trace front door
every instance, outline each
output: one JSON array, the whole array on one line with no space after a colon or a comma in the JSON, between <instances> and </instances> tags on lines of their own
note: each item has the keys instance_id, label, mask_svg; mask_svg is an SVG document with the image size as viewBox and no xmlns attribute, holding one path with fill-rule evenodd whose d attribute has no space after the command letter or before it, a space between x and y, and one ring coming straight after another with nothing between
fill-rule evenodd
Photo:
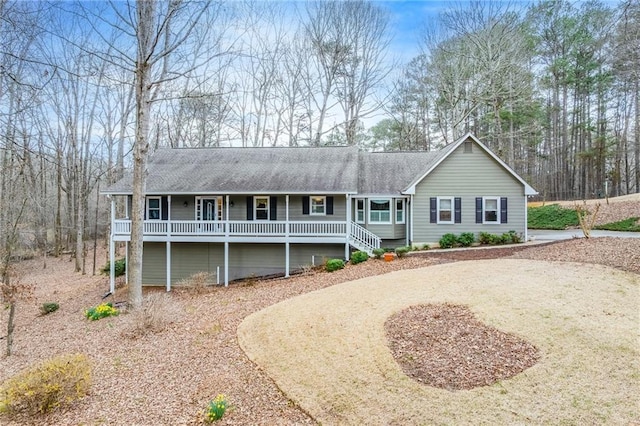
<instances>
[{"instance_id":1,"label":"front door","mask_svg":"<svg viewBox=\"0 0 640 426\"><path fill-rule=\"evenodd\" d=\"M217 197L198 197L197 201L196 214L196 220L209 221L216 221L221 219L222 207L221 198Z\"/></svg>"}]
</instances>

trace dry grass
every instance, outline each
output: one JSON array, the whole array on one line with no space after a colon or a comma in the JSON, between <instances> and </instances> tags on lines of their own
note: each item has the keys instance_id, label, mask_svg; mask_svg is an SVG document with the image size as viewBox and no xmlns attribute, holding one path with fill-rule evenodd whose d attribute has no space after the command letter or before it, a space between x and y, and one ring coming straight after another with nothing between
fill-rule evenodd
<instances>
[{"instance_id":1,"label":"dry grass","mask_svg":"<svg viewBox=\"0 0 640 426\"><path fill-rule=\"evenodd\" d=\"M292 399L322 424L490 424L537 423L623 424L638 420L640 350L637 336L640 300L637 275L603 267L517 260L490 260L440 265L418 270L402 271L341 284L291 299L249 316L238 328L239 341L249 357L265 370ZM538 363L517 376L494 385L463 391L452 392L419 384L405 375L387 348L384 325L388 317L408 306L429 303L451 303L469 306L477 318L487 325L523 338L539 348L541 357Z\"/></svg>"},{"instance_id":2,"label":"dry grass","mask_svg":"<svg viewBox=\"0 0 640 426\"><path fill-rule=\"evenodd\" d=\"M132 338L137 338L148 333L158 333L164 331L177 318L179 314L177 306L173 301L170 294L161 290L159 291L150 292L144 297L142 307L130 314L133 318L131 325L130 330L124 332L125 335Z\"/></svg>"}]
</instances>

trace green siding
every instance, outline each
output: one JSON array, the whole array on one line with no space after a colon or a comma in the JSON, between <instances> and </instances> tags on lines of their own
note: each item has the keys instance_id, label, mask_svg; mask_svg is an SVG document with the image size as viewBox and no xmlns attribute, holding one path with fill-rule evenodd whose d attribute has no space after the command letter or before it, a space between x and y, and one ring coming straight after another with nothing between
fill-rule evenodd
<instances>
[{"instance_id":1,"label":"green siding","mask_svg":"<svg viewBox=\"0 0 640 426\"><path fill-rule=\"evenodd\" d=\"M166 243L144 242L143 254L142 283L145 285L166 285Z\"/></svg>"},{"instance_id":2,"label":"green siding","mask_svg":"<svg viewBox=\"0 0 640 426\"><path fill-rule=\"evenodd\" d=\"M463 232L485 232L499 234L513 230L524 234L526 230L526 197L524 193L524 185L515 178L489 155L477 145L474 145L472 153L464 153L464 145L460 145L457 149L416 186L414 198L413 244L437 243L443 234L448 233L459 234ZM475 197L489 197L487 196L508 197L508 224L475 224ZM430 223L430 198L440 196L460 197L462 201L462 223L448 225Z\"/></svg>"},{"instance_id":3,"label":"green siding","mask_svg":"<svg viewBox=\"0 0 640 426\"><path fill-rule=\"evenodd\" d=\"M216 273L218 266L220 275L219 282L224 283L224 243L171 243L171 282L173 286L179 285L181 281L198 272L206 272L210 274L212 284L216 283ZM279 274L285 274L285 244L229 244L229 279L234 280L254 276L261 276ZM316 264L321 264L328 258L344 258L344 245L338 244L290 244L290 272L311 265L314 260ZM147 242L144 246L143 277L143 284L151 286L166 286L166 243Z\"/></svg>"}]
</instances>

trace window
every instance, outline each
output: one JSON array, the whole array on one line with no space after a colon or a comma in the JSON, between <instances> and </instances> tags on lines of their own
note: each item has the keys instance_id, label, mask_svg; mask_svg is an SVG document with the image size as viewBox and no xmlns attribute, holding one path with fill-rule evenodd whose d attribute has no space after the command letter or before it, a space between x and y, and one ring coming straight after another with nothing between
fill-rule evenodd
<instances>
[{"instance_id":1,"label":"window","mask_svg":"<svg viewBox=\"0 0 640 426\"><path fill-rule=\"evenodd\" d=\"M254 197L254 214L255 220L269 220L269 197Z\"/></svg>"},{"instance_id":2,"label":"window","mask_svg":"<svg viewBox=\"0 0 640 426\"><path fill-rule=\"evenodd\" d=\"M483 224L500 224L499 209L499 197L483 197Z\"/></svg>"},{"instance_id":3,"label":"window","mask_svg":"<svg viewBox=\"0 0 640 426\"><path fill-rule=\"evenodd\" d=\"M404 200L402 199L397 199L396 202L396 223L399 224L403 224L405 223L404 210Z\"/></svg>"},{"instance_id":4,"label":"window","mask_svg":"<svg viewBox=\"0 0 640 426\"><path fill-rule=\"evenodd\" d=\"M147 208L146 215L147 220L161 220L162 216L161 207L162 203L161 202L161 197L147 197L146 208Z\"/></svg>"},{"instance_id":5,"label":"window","mask_svg":"<svg viewBox=\"0 0 640 426\"><path fill-rule=\"evenodd\" d=\"M363 199L356 199L356 222L359 223L365 223L365 200Z\"/></svg>"},{"instance_id":6,"label":"window","mask_svg":"<svg viewBox=\"0 0 640 426\"><path fill-rule=\"evenodd\" d=\"M438 197L437 200L438 205L437 206L437 223L442 224L453 224L454 222L453 212L454 202L454 197Z\"/></svg>"},{"instance_id":7,"label":"window","mask_svg":"<svg viewBox=\"0 0 640 426\"><path fill-rule=\"evenodd\" d=\"M389 199L381 199L375 200L373 199L369 201L369 223L391 223L391 213L390 206L391 204Z\"/></svg>"},{"instance_id":8,"label":"window","mask_svg":"<svg viewBox=\"0 0 640 426\"><path fill-rule=\"evenodd\" d=\"M310 215L326 215L326 196L310 196Z\"/></svg>"}]
</instances>

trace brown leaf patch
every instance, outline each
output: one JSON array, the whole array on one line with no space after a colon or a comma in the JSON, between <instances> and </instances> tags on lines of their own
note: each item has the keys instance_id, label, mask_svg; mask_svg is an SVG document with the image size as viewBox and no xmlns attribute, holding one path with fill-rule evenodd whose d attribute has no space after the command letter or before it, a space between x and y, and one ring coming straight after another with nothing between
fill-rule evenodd
<instances>
[{"instance_id":1,"label":"brown leaf patch","mask_svg":"<svg viewBox=\"0 0 640 426\"><path fill-rule=\"evenodd\" d=\"M498 381L512 377L535 364L540 357L539 351L531 344L518 337L488 326L477 320L467 306L447 304L429 304L410 307L397 313L388 319L385 324L387 338L394 357L408 376L424 384L449 390L461 390L490 385Z\"/></svg>"}]
</instances>

